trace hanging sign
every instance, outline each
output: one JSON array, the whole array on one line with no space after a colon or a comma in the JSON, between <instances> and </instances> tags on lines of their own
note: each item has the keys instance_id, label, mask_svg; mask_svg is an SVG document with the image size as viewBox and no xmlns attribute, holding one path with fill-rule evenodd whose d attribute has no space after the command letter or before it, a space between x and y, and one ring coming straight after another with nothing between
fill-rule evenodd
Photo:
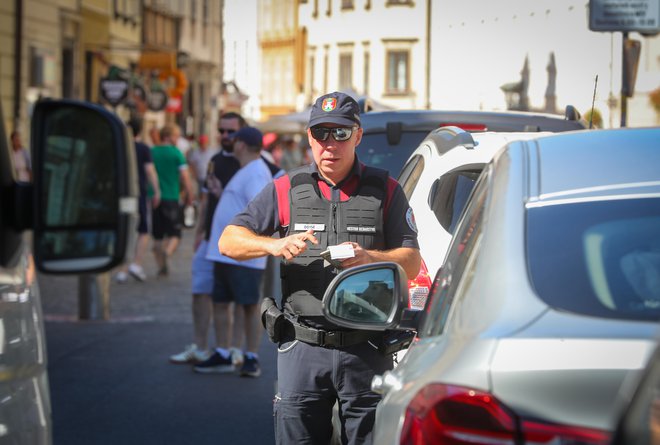
<instances>
[{"instance_id":1,"label":"hanging sign","mask_svg":"<svg viewBox=\"0 0 660 445\"><path fill-rule=\"evenodd\" d=\"M160 90L151 90L147 97L147 105L150 111L163 111L166 107L168 103L168 96L164 91Z\"/></svg>"},{"instance_id":2,"label":"hanging sign","mask_svg":"<svg viewBox=\"0 0 660 445\"><path fill-rule=\"evenodd\" d=\"M654 35L660 33L660 2L656 0L590 0L589 5L589 29L593 31L610 32L639 32L648 35Z\"/></svg>"},{"instance_id":3,"label":"hanging sign","mask_svg":"<svg viewBox=\"0 0 660 445\"><path fill-rule=\"evenodd\" d=\"M100 81L100 91L101 97L111 105L116 106L126 100L128 92L128 84L127 80L103 78Z\"/></svg>"}]
</instances>

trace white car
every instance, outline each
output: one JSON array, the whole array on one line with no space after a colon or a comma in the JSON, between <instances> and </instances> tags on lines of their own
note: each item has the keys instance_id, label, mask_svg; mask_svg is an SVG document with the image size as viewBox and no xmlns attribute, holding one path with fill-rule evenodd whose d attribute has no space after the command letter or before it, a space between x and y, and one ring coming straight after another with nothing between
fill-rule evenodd
<instances>
[{"instance_id":1,"label":"white car","mask_svg":"<svg viewBox=\"0 0 660 445\"><path fill-rule=\"evenodd\" d=\"M413 209L418 230L418 239L422 258L432 278L441 266L455 226L479 174L497 151L513 140L527 140L552 133L547 132L495 132L471 133L456 127L443 127L430 132L406 162L398 179ZM423 309L425 299L417 301L413 297L411 303L413 308Z\"/></svg>"}]
</instances>

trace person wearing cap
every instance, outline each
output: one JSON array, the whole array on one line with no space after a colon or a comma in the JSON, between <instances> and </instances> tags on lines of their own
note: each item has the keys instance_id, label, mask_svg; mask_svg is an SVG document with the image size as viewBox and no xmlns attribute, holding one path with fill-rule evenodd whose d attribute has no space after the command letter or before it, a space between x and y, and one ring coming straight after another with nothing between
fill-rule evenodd
<instances>
[{"instance_id":1,"label":"person wearing cap","mask_svg":"<svg viewBox=\"0 0 660 445\"><path fill-rule=\"evenodd\" d=\"M205 169L206 176L199 198L199 213L194 245L195 252L192 260L191 269L193 343L187 345L183 351L170 356L169 361L174 364L198 364L208 359L212 353L208 345L209 330L213 324L216 345L219 341L222 327L214 322L221 316L214 313L214 307L211 295L213 291L213 261L206 259L214 212L223 190L233 176L240 168L240 164L233 154L233 138L236 132L247 125L245 119L237 112L226 112L221 115L218 123L217 134L218 148L213 149L216 153L211 158ZM234 349L235 362L243 361L238 353L239 349ZM237 330L243 327L239 319L234 325Z\"/></svg>"},{"instance_id":2,"label":"person wearing cap","mask_svg":"<svg viewBox=\"0 0 660 445\"><path fill-rule=\"evenodd\" d=\"M215 319L216 330L220 329L216 351L205 361L196 365L194 371L204 373L213 373L234 372L234 365L229 349L232 344L242 344L238 339L232 339L233 329L232 303L243 311L243 321L246 350L240 372L241 376L258 377L261 373L257 354L261 333L258 308L261 297L260 290L263 274L267 262L265 257L251 259L239 262L223 255L218 251L217 240L229 221L246 207L249 202L268 184L272 182L273 177L267 164L261 157L263 135L259 130L253 127L246 126L237 131L233 138L233 153L240 166L223 191L214 213L210 239L217 241L209 243L206 258L214 262L214 282L212 296L215 308L214 313L220 317Z\"/></svg>"},{"instance_id":3,"label":"person wearing cap","mask_svg":"<svg viewBox=\"0 0 660 445\"><path fill-rule=\"evenodd\" d=\"M267 186L227 225L218 242L219 251L227 257L242 261L269 255L281 258L282 298L280 308L266 299L262 309L262 318L270 338L278 344L278 392L274 405L276 441L280 444L297 443L326 444L332 434L332 408L337 401L340 411L342 443L371 443L375 411L381 397L370 390L372 377L393 368L392 355L382 355L376 347L383 339L380 332L345 329L332 323L323 316L321 301L327 287L339 270L326 261L319 261L319 254L330 245L351 244L355 256L341 261L341 269L374 262L391 261L400 264L410 279L418 274L421 262L413 213L399 184L383 170L363 165L358 159L355 150L362 137L359 106L353 98L338 91L318 97L311 110L307 136L315 162L291 171ZM274 330L273 318L279 329ZM280 233L279 239L270 236Z\"/></svg>"}]
</instances>

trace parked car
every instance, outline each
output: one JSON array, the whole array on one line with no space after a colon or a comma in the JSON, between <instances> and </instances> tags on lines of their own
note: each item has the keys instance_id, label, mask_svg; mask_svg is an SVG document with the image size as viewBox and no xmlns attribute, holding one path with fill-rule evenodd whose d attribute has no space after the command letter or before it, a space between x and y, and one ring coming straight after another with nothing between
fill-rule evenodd
<instances>
[{"instance_id":1,"label":"parked car","mask_svg":"<svg viewBox=\"0 0 660 445\"><path fill-rule=\"evenodd\" d=\"M361 122L363 129L363 137L357 148L357 155L364 164L387 169L392 177L398 177L403 166L411 154L431 131L444 126L455 126L469 132L540 132L544 131L559 132L579 130L585 127L578 114L572 106L568 106L564 116L532 112L503 111L499 112L475 111L423 110L367 111L361 114Z\"/></svg>"},{"instance_id":2,"label":"parked car","mask_svg":"<svg viewBox=\"0 0 660 445\"><path fill-rule=\"evenodd\" d=\"M16 182L4 127L0 125L0 373L0 442L11 444L50 444L52 430L43 320L35 270L51 273L94 273L110 269L121 263L134 236L137 208L137 174L134 148L125 126L116 115L99 106L81 102L44 100L37 103L33 111L31 139L32 147L33 184ZM32 229L33 247L29 246L23 233Z\"/></svg>"},{"instance_id":3,"label":"parked car","mask_svg":"<svg viewBox=\"0 0 660 445\"><path fill-rule=\"evenodd\" d=\"M479 177L457 225L443 265L435 277L432 292L419 321L406 307L405 276L395 264L383 263L341 272L324 297L324 312L329 319L348 327L377 330L416 327L419 336L395 370L375 378L371 388L384 395L376 415L374 443L464 443L607 444L616 424L621 391L627 380L637 378L657 345L660 304L658 289L660 238L660 128L569 132L510 143L495 155ZM347 292L362 298L365 286L380 282L389 288L374 303L386 317L375 311L353 310L348 317L340 310Z\"/></svg>"},{"instance_id":4,"label":"parked car","mask_svg":"<svg viewBox=\"0 0 660 445\"><path fill-rule=\"evenodd\" d=\"M370 111L364 102L360 101L362 111L361 118L363 137L356 150L359 158L365 164L387 169L392 177L399 177L399 183L406 178L400 176L402 169L414 150L418 148L432 131L444 126L455 126L465 131L477 134L481 132L525 132L536 135L543 131L558 132L585 129L584 124L579 119L579 115L572 106L568 106L564 117L560 116L540 113L507 111L499 112L471 111L423 110ZM427 270L427 265L423 263L418 276L409 282L409 287L411 307L422 308L429 292L434 271Z\"/></svg>"},{"instance_id":5,"label":"parked car","mask_svg":"<svg viewBox=\"0 0 660 445\"><path fill-rule=\"evenodd\" d=\"M635 388L631 399L624 410L614 435L611 445L625 445L629 444L644 445L660 445L660 346L655 352L641 378Z\"/></svg>"},{"instance_id":6,"label":"parked car","mask_svg":"<svg viewBox=\"0 0 660 445\"><path fill-rule=\"evenodd\" d=\"M453 231L479 175L495 154L509 142L515 140L527 140L552 133L509 132L497 133L491 132L471 133L456 127L442 127L431 132L427 136L413 152L403 168L399 180L414 212L422 258L428 271L433 275L439 269L445 256ZM423 308L425 301L411 301L411 306Z\"/></svg>"}]
</instances>

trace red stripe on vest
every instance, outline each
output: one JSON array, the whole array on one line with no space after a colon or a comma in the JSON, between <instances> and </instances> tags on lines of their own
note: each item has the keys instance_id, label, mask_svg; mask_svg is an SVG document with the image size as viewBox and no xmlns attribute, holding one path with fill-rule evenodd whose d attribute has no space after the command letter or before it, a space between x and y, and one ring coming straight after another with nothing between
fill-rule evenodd
<instances>
[{"instance_id":1,"label":"red stripe on vest","mask_svg":"<svg viewBox=\"0 0 660 445\"><path fill-rule=\"evenodd\" d=\"M275 179L274 183L276 191L280 227L289 227L290 216L289 191L291 187L290 179L287 173L279 178Z\"/></svg>"}]
</instances>

